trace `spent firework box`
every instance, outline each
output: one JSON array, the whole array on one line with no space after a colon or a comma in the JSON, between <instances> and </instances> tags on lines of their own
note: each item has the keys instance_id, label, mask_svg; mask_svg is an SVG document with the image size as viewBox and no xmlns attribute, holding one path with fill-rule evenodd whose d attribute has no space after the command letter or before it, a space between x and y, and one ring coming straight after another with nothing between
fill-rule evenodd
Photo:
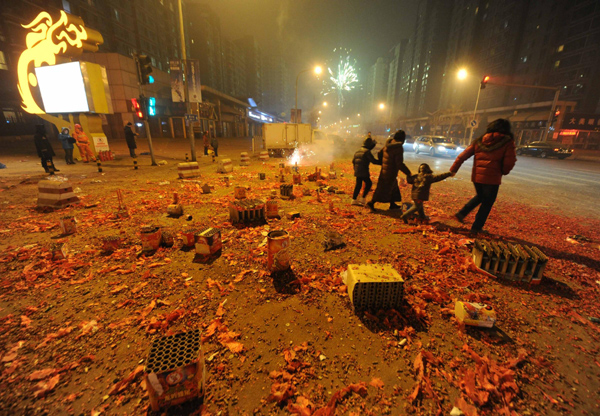
<instances>
[{"instance_id":1,"label":"spent firework box","mask_svg":"<svg viewBox=\"0 0 600 416\"><path fill-rule=\"evenodd\" d=\"M205 392L205 370L203 354L201 346L201 335L200 330L193 330L172 335L159 337L153 341L145 369L145 379L152 409L156 411L166 407L176 405L192 399L202 397Z\"/></svg>"},{"instance_id":2,"label":"spent firework box","mask_svg":"<svg viewBox=\"0 0 600 416\"><path fill-rule=\"evenodd\" d=\"M222 244L221 233L220 229L211 227L203 230L195 234L195 246L197 254L206 255L211 255L217 252L222 249Z\"/></svg>"},{"instance_id":3,"label":"spent firework box","mask_svg":"<svg viewBox=\"0 0 600 416\"><path fill-rule=\"evenodd\" d=\"M496 314L491 306L479 303L456 301L455 306L455 315L457 320L467 325L474 326L492 328L496 320Z\"/></svg>"}]
</instances>

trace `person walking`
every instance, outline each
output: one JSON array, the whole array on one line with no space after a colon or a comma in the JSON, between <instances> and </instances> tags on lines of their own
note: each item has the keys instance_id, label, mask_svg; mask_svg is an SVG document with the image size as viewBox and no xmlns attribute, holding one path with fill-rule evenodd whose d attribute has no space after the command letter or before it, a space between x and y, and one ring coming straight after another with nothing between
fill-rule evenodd
<instances>
[{"instance_id":1,"label":"person walking","mask_svg":"<svg viewBox=\"0 0 600 416\"><path fill-rule=\"evenodd\" d=\"M214 156L218 157L218 150L219 144L218 139L216 136L212 138L210 144L214 152Z\"/></svg>"},{"instance_id":2,"label":"person walking","mask_svg":"<svg viewBox=\"0 0 600 416\"><path fill-rule=\"evenodd\" d=\"M370 178L369 165L371 164L381 165L381 161L374 157L371 151L376 146L377 142L371 138L370 133L369 133L362 146L354 155L353 160L354 170L354 174L356 178L356 183L351 204L363 206L365 205L365 199L372 186L372 182ZM359 195L364 182L364 188L361 199L359 199Z\"/></svg>"},{"instance_id":3,"label":"person walking","mask_svg":"<svg viewBox=\"0 0 600 416\"><path fill-rule=\"evenodd\" d=\"M87 136L83 130L80 124L75 124L75 127L73 137L75 138L77 146L79 150L84 163L88 163L90 160L95 163L96 159L95 156L91 149L89 144L89 140Z\"/></svg>"},{"instance_id":4,"label":"person walking","mask_svg":"<svg viewBox=\"0 0 600 416\"><path fill-rule=\"evenodd\" d=\"M456 219L462 223L467 215L477 206L481 204L471 228L472 234L485 233L483 228L497 197L502 177L510 173L516 162L516 150L510 122L504 119L497 119L487 126L486 133L472 142L456 159L449 171L456 173L464 162L472 156L474 157L471 179L474 184L476 195L469 201L455 215Z\"/></svg>"},{"instance_id":5,"label":"person walking","mask_svg":"<svg viewBox=\"0 0 600 416\"><path fill-rule=\"evenodd\" d=\"M208 156L208 151L210 143L208 133L209 132L205 131L202 137L203 137L204 153L205 156Z\"/></svg>"},{"instance_id":6,"label":"person walking","mask_svg":"<svg viewBox=\"0 0 600 416\"><path fill-rule=\"evenodd\" d=\"M128 122L124 128L125 138L130 152L130 156L133 158L137 158L135 150L137 147L135 138L138 134L133 131L132 128L132 123Z\"/></svg>"},{"instance_id":7,"label":"person walking","mask_svg":"<svg viewBox=\"0 0 600 416\"><path fill-rule=\"evenodd\" d=\"M401 196L398 184L397 177L399 171L403 172L406 176L410 176L411 172L408 167L404 164L403 155L403 146L406 136L404 130L398 130L394 135L393 139L389 141L379 153L382 166L377 185L372 198L366 205L373 211L375 211L374 204L377 202L386 203L390 203L389 209L398 209L402 208L395 202L401 202Z\"/></svg>"},{"instance_id":8,"label":"person walking","mask_svg":"<svg viewBox=\"0 0 600 416\"><path fill-rule=\"evenodd\" d=\"M62 147L65 152L65 160L67 164L75 164L73 159L73 155L74 143L77 141L69 134L70 132L69 128L63 127L58 137L61 142Z\"/></svg>"},{"instance_id":9,"label":"person walking","mask_svg":"<svg viewBox=\"0 0 600 416\"><path fill-rule=\"evenodd\" d=\"M413 213L417 212L419 221L426 221L429 219L424 212L424 201L429 201L431 184L438 182L456 174L451 172L434 175L429 165L423 162L418 169L418 173L407 177L407 182L412 185L411 196L413 200L413 206L404 212L401 218L406 224Z\"/></svg>"},{"instance_id":10,"label":"person walking","mask_svg":"<svg viewBox=\"0 0 600 416\"><path fill-rule=\"evenodd\" d=\"M37 153L41 160L41 164L44 169L46 173L51 173L60 171L54 166L53 159L55 153L46 135L46 131L44 125L36 125L36 130L34 136L34 144L36 148Z\"/></svg>"}]
</instances>

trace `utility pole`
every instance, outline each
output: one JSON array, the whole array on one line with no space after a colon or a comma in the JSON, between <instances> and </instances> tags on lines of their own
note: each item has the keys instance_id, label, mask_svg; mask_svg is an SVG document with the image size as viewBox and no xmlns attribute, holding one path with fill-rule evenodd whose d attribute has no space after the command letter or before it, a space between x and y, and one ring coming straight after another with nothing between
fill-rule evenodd
<instances>
[{"instance_id":1,"label":"utility pole","mask_svg":"<svg viewBox=\"0 0 600 416\"><path fill-rule=\"evenodd\" d=\"M180 29L181 57L181 61L183 64L183 84L186 110L186 114L190 114L190 106L188 89L187 68L187 62L184 24L183 20L182 5L182 0L178 0L178 5ZM185 125L186 134L190 141L191 151L191 160L196 161L195 141L192 122L188 121Z\"/></svg>"}]
</instances>

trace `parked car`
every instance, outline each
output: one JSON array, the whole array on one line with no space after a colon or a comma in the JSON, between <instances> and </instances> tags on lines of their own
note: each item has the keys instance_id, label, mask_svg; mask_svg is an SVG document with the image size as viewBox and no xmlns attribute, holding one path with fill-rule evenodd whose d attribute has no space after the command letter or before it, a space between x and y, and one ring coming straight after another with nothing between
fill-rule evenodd
<instances>
[{"instance_id":1,"label":"parked car","mask_svg":"<svg viewBox=\"0 0 600 416\"><path fill-rule=\"evenodd\" d=\"M421 153L428 153L432 156L450 156L454 157L464 150L462 147L458 146L449 138L442 136L418 136L415 141L413 147L416 154Z\"/></svg>"},{"instance_id":2,"label":"parked car","mask_svg":"<svg viewBox=\"0 0 600 416\"><path fill-rule=\"evenodd\" d=\"M517 147L516 151L517 155L525 155L538 156L542 158L552 157L556 157L559 159L564 159L572 155L573 151L569 148L565 147L558 143L536 141L525 145Z\"/></svg>"}]
</instances>

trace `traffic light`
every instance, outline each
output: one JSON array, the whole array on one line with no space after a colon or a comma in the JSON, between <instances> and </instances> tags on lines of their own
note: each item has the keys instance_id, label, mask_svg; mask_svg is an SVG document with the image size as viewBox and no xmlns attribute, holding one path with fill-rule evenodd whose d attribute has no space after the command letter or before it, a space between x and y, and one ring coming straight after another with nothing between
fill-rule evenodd
<instances>
[{"instance_id":1,"label":"traffic light","mask_svg":"<svg viewBox=\"0 0 600 416\"><path fill-rule=\"evenodd\" d=\"M154 83L154 78L150 75L153 71L151 59L148 55L138 55L137 60L138 66L139 80L141 85L150 84Z\"/></svg>"},{"instance_id":2,"label":"traffic light","mask_svg":"<svg viewBox=\"0 0 600 416\"><path fill-rule=\"evenodd\" d=\"M485 89L488 82L490 78L489 76L484 76L481 82L481 86L480 89Z\"/></svg>"},{"instance_id":3,"label":"traffic light","mask_svg":"<svg viewBox=\"0 0 600 416\"><path fill-rule=\"evenodd\" d=\"M152 116L156 116L156 101L155 97L149 97L147 100L147 113L149 117Z\"/></svg>"},{"instance_id":4,"label":"traffic light","mask_svg":"<svg viewBox=\"0 0 600 416\"><path fill-rule=\"evenodd\" d=\"M142 109L143 107L138 99L134 98L131 99L131 100L133 112L137 115L138 119L143 120L145 119L145 115ZM143 100L143 97L140 97L140 100Z\"/></svg>"},{"instance_id":5,"label":"traffic light","mask_svg":"<svg viewBox=\"0 0 600 416\"><path fill-rule=\"evenodd\" d=\"M558 116L559 117L561 112L560 109L556 109L554 113L553 120L553 122L555 122L558 120Z\"/></svg>"}]
</instances>

